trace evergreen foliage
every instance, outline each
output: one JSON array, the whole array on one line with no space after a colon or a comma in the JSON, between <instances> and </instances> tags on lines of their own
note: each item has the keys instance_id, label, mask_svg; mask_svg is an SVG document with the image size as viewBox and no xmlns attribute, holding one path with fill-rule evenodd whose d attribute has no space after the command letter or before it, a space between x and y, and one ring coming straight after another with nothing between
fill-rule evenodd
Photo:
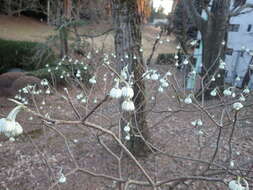
<instances>
[{"instance_id":1,"label":"evergreen foliage","mask_svg":"<svg viewBox=\"0 0 253 190\"><path fill-rule=\"evenodd\" d=\"M20 68L26 71L30 71L41 68L45 65L51 63L55 60L55 56L52 50L44 44L36 42L22 41L16 41L0 39L0 73L3 73L8 71L9 69L14 68ZM38 50L40 50L39 53L38 55Z\"/></svg>"}]
</instances>

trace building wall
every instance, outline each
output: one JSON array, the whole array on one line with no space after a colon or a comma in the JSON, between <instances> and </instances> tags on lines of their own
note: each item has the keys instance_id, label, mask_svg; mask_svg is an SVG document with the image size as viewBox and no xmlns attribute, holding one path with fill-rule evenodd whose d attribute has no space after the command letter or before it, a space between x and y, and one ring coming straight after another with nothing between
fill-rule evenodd
<instances>
[{"instance_id":1,"label":"building wall","mask_svg":"<svg viewBox=\"0 0 253 190\"><path fill-rule=\"evenodd\" d=\"M232 55L226 55L226 63L227 76L225 81L229 83L233 84L239 87L242 87L242 83L245 76L248 71L249 65L252 60L253 42L253 12L249 12L251 13L243 14L235 17L231 17L230 24L234 25L234 26L239 24L239 26L238 30L236 30L228 32L228 38L227 47L233 49L233 51ZM253 88L253 77L252 75L251 80L249 85ZM247 3L253 3L253 0L247 0ZM252 28L248 32L249 26L250 24ZM240 76L240 80L238 80L239 78Z\"/></svg>"}]
</instances>

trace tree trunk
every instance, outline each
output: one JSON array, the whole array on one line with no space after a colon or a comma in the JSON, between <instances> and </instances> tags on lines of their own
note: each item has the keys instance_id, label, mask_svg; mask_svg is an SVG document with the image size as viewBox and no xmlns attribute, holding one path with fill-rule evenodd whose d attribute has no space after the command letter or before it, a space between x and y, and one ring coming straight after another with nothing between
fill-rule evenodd
<instances>
[{"instance_id":1,"label":"tree trunk","mask_svg":"<svg viewBox=\"0 0 253 190\"><path fill-rule=\"evenodd\" d=\"M7 1L7 12L8 16L12 16L12 0L8 0L10 1Z\"/></svg>"},{"instance_id":2,"label":"tree trunk","mask_svg":"<svg viewBox=\"0 0 253 190\"><path fill-rule=\"evenodd\" d=\"M23 5L22 0L20 0L19 3L19 10L22 10L22 3ZM21 15L21 12L18 12L18 17L22 16Z\"/></svg>"},{"instance_id":3,"label":"tree trunk","mask_svg":"<svg viewBox=\"0 0 253 190\"><path fill-rule=\"evenodd\" d=\"M61 49L61 58L65 57L63 56L68 56L68 34L67 29L64 25L63 28L62 26L60 30L59 28L60 43ZM65 22L61 23L64 24L65 24Z\"/></svg>"},{"instance_id":4,"label":"tree trunk","mask_svg":"<svg viewBox=\"0 0 253 190\"><path fill-rule=\"evenodd\" d=\"M224 84L224 71L219 69L220 58L224 59L224 47L221 43L225 40L227 29L226 31L229 18L231 0L213 0L211 6L211 10L208 10L208 16L207 20L203 19L194 5L192 0L182 0L183 4L187 11L189 16L194 24L198 29L201 33L203 42L202 59L202 75L204 79L204 84L203 88L200 92L204 92L206 98L211 98L210 93L214 88L218 88L222 91ZM207 10L209 8L204 2ZM214 76L215 81L211 80ZM200 95L200 93L197 94Z\"/></svg>"},{"instance_id":5,"label":"tree trunk","mask_svg":"<svg viewBox=\"0 0 253 190\"><path fill-rule=\"evenodd\" d=\"M72 0L64 0L64 15L68 21L69 20L71 19L72 5Z\"/></svg>"},{"instance_id":6,"label":"tree trunk","mask_svg":"<svg viewBox=\"0 0 253 190\"><path fill-rule=\"evenodd\" d=\"M51 10L50 5L51 4L50 0L48 0L47 3L47 24L50 25L51 24L50 21L51 14L50 13Z\"/></svg>"},{"instance_id":7,"label":"tree trunk","mask_svg":"<svg viewBox=\"0 0 253 190\"><path fill-rule=\"evenodd\" d=\"M210 98L210 93L214 88L218 88L222 90L224 86L224 70L219 70L220 59L224 59L224 48L225 46L221 44L225 40L229 15L229 11L230 1L228 0L214 0L212 6L210 13L213 15L208 18L207 27L203 30L201 32L203 40L203 53L202 51L203 56L202 58L203 62L203 66L202 70L204 78L205 96L206 98ZM214 77L216 81L210 81Z\"/></svg>"},{"instance_id":8,"label":"tree trunk","mask_svg":"<svg viewBox=\"0 0 253 190\"><path fill-rule=\"evenodd\" d=\"M76 4L76 19L78 19L79 21L80 17L80 12L81 4L80 0L78 0Z\"/></svg>"},{"instance_id":9,"label":"tree trunk","mask_svg":"<svg viewBox=\"0 0 253 190\"><path fill-rule=\"evenodd\" d=\"M114 24L116 32L115 35L115 50L117 58L118 66L119 73L125 65L128 65L129 73L134 73L134 81L138 81L133 85L134 91L134 98L133 98L136 110L134 113L123 113L123 118L121 122L122 134L122 139L129 149L132 152L136 155L141 154L146 152L147 148L143 139L146 139L148 135L148 131L147 127L145 107L146 103L145 90L145 85L143 80L139 80L142 76L144 72L145 68L142 52L140 51L141 45L141 17L138 13L138 7L137 0L113 0L113 12ZM123 139L125 135L123 129L128 122L131 123L131 127L132 127L130 132L131 138L128 142ZM128 58L125 56L128 55Z\"/></svg>"},{"instance_id":10,"label":"tree trunk","mask_svg":"<svg viewBox=\"0 0 253 190\"><path fill-rule=\"evenodd\" d=\"M64 0L63 7L63 22L60 24L62 25L60 29L59 29L61 45L61 57L68 56L69 52L68 43L68 30L66 24L68 22L71 20L72 4L72 0Z\"/></svg>"}]
</instances>

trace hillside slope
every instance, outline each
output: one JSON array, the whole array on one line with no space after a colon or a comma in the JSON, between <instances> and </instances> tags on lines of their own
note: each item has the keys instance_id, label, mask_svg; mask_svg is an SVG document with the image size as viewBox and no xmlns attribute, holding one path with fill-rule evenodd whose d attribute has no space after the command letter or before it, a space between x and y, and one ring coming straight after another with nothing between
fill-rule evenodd
<instances>
[{"instance_id":1,"label":"hillside slope","mask_svg":"<svg viewBox=\"0 0 253 190\"><path fill-rule=\"evenodd\" d=\"M44 42L49 36L55 34L55 29L53 26L49 26L45 23L39 21L32 18L23 16L17 17L13 17L2 15L0 15L0 38L6 39L21 40ZM144 56L147 57L151 53L153 45L160 30L152 26L147 25L143 27L143 42ZM98 48L104 47L108 51L113 51L114 49L113 33L108 34L94 39L93 45ZM160 53L168 53L175 52L175 48L176 46L174 36L168 37L163 37L164 43L158 45L159 47L155 53L154 58ZM97 34L109 28L108 23L107 25L103 23L104 24L96 25L92 24L79 28L79 32L82 33ZM166 38L170 38L170 43L166 43ZM91 43L93 42L89 40Z\"/></svg>"}]
</instances>

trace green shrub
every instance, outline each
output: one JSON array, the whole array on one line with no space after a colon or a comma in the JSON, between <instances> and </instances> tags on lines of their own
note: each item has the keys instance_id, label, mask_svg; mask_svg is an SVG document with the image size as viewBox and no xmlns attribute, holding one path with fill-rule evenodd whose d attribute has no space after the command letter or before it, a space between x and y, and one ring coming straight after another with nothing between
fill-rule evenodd
<instances>
[{"instance_id":1,"label":"green shrub","mask_svg":"<svg viewBox=\"0 0 253 190\"><path fill-rule=\"evenodd\" d=\"M16 41L0 39L0 74L6 72L11 68L20 68L26 71L30 71L42 68L47 64L50 64L54 62L55 58L55 56L52 50L44 44L36 42L22 41Z\"/></svg>"}]
</instances>

